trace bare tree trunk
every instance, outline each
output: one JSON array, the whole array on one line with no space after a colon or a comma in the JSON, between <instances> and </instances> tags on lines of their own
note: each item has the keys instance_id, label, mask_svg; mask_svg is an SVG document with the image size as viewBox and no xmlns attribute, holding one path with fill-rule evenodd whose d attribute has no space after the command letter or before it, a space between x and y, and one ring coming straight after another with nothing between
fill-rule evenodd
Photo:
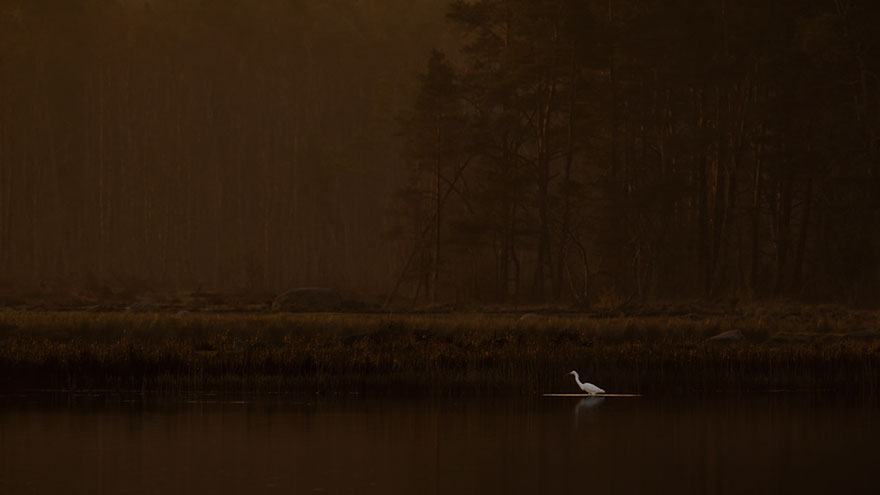
<instances>
[{"instance_id":1,"label":"bare tree trunk","mask_svg":"<svg viewBox=\"0 0 880 495\"><path fill-rule=\"evenodd\" d=\"M576 91L576 83L575 78L576 70L573 55L572 57L571 84L568 111L567 139L563 179L561 225L554 293L555 298L559 299L562 294L563 280L567 246L569 241L572 203L572 169L574 154L574 130Z\"/></svg>"},{"instance_id":2,"label":"bare tree trunk","mask_svg":"<svg viewBox=\"0 0 880 495\"><path fill-rule=\"evenodd\" d=\"M511 295L511 300L515 307L519 304L520 294L521 272L520 262L517 253L517 239L516 232L517 210L517 206L515 203L512 208L513 212L511 219L510 236L510 259L513 266L514 273L513 276L513 291ZM507 286L505 286L505 290L507 290ZM509 279L506 283L509 283Z\"/></svg>"},{"instance_id":3,"label":"bare tree trunk","mask_svg":"<svg viewBox=\"0 0 880 495\"><path fill-rule=\"evenodd\" d=\"M730 263L731 261L731 254L728 246L730 246L738 228L736 224L737 192L737 172L739 160L735 149L731 154L730 167L727 171L727 178L726 202L723 225L723 231L720 250L721 254L718 267L717 278L717 286L718 290L724 291L728 289L730 283L731 271Z\"/></svg>"},{"instance_id":4,"label":"bare tree trunk","mask_svg":"<svg viewBox=\"0 0 880 495\"><path fill-rule=\"evenodd\" d=\"M792 284L792 289L797 290L802 289L803 262L807 245L808 234L811 217L811 209L813 190L813 178L809 177L807 180L804 203L804 209L795 258L795 263Z\"/></svg>"},{"instance_id":5,"label":"bare tree trunk","mask_svg":"<svg viewBox=\"0 0 880 495\"><path fill-rule=\"evenodd\" d=\"M723 241L725 209L726 205L725 194L727 187L725 183L726 175L720 160L716 157L713 167L714 171L714 178L712 190L714 208L713 206L711 256L709 265L706 292L710 296L715 294L717 270L723 255Z\"/></svg>"},{"instance_id":6,"label":"bare tree trunk","mask_svg":"<svg viewBox=\"0 0 880 495\"><path fill-rule=\"evenodd\" d=\"M545 164L541 166L539 173L539 186L538 190L539 212L539 235L535 269L533 281L533 297L538 301L543 301L546 281L545 278L545 267L548 263L549 259L549 214L548 209L549 205L548 190L549 174Z\"/></svg>"},{"instance_id":7,"label":"bare tree trunk","mask_svg":"<svg viewBox=\"0 0 880 495\"><path fill-rule=\"evenodd\" d=\"M571 240L580 252L584 279L582 289L579 293L574 290L573 283L571 276L569 274L569 282L573 297L584 307L589 307L591 296L591 287L592 281L586 249L578 238L573 234L571 234Z\"/></svg>"},{"instance_id":8,"label":"bare tree trunk","mask_svg":"<svg viewBox=\"0 0 880 495\"><path fill-rule=\"evenodd\" d=\"M8 260L10 256L10 250L9 233L11 228L9 224L11 203L10 193L11 189L11 175L10 170L12 166L11 150L7 145L7 123L8 117L6 103L6 83L3 72L0 72L0 281L9 276L8 267Z\"/></svg>"},{"instance_id":9,"label":"bare tree trunk","mask_svg":"<svg viewBox=\"0 0 880 495\"><path fill-rule=\"evenodd\" d=\"M780 179L778 183L776 197L776 202L774 214L774 228L776 251L776 272L775 293L780 294L784 289L785 275L787 266L790 247L790 218L791 214L790 179Z\"/></svg>"},{"instance_id":10,"label":"bare tree trunk","mask_svg":"<svg viewBox=\"0 0 880 495\"><path fill-rule=\"evenodd\" d=\"M610 170L609 174L612 180L616 178L618 166L618 159L617 148L619 119L618 112L618 90L616 66L616 40L614 24L615 20L614 15L614 0L608 0L608 22L612 38L610 43L609 64L609 80L611 88L611 100L610 117L611 121L610 152Z\"/></svg>"},{"instance_id":11,"label":"bare tree trunk","mask_svg":"<svg viewBox=\"0 0 880 495\"><path fill-rule=\"evenodd\" d=\"M697 281L703 289L704 293L708 292L709 279L708 272L708 189L707 166L708 159L706 147L702 144L698 160L697 183L697 266L698 272ZM701 135L705 134L706 130L705 108L706 104L706 91L704 87L698 94L696 104L698 108L698 125Z\"/></svg>"},{"instance_id":12,"label":"bare tree trunk","mask_svg":"<svg viewBox=\"0 0 880 495\"><path fill-rule=\"evenodd\" d=\"M762 163L762 146L759 144L754 154L755 168L753 186L753 193L751 209L751 252L750 289L752 296L756 295L758 288L758 284L760 264L760 206Z\"/></svg>"},{"instance_id":13,"label":"bare tree trunk","mask_svg":"<svg viewBox=\"0 0 880 495\"><path fill-rule=\"evenodd\" d=\"M552 266L550 255L550 225L549 210L550 156L549 143L550 125L556 90L556 81L552 81L547 89L547 96L540 109L537 121L537 160L538 192L539 234L537 255L533 285L533 297L540 302L544 299L546 282L545 275L545 269Z\"/></svg>"},{"instance_id":14,"label":"bare tree trunk","mask_svg":"<svg viewBox=\"0 0 880 495\"><path fill-rule=\"evenodd\" d=\"M500 251L497 268L496 279L496 298L498 302L503 303L507 302L508 292L511 245L511 218L511 209L505 202L503 206L504 216L504 226L500 243Z\"/></svg>"}]
</instances>

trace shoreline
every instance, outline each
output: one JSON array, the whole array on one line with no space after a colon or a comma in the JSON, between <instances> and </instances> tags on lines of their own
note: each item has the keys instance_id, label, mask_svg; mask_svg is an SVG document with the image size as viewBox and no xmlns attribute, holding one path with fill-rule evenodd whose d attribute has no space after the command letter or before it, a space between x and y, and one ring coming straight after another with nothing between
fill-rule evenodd
<instances>
[{"instance_id":1,"label":"shoreline","mask_svg":"<svg viewBox=\"0 0 880 495\"><path fill-rule=\"evenodd\" d=\"M330 314L160 314L0 311L0 392L18 392L33 389L143 391L182 395L191 391L307 395L496 396L525 396L570 391L568 371L574 369L606 389L642 394L766 391L783 389L873 395L880 393L880 337L869 325L876 322L870 313L853 313L836 319L805 313L796 321L759 315L693 319L677 316L597 318L574 314L552 315L529 321L499 314L437 315L412 314L376 315ZM742 339L711 341L711 336L737 330Z\"/></svg>"}]
</instances>

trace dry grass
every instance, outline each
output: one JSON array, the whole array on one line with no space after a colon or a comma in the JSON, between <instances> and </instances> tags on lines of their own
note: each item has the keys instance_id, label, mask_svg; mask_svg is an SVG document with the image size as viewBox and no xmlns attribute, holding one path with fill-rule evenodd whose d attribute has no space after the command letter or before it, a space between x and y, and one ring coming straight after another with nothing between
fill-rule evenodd
<instances>
[{"instance_id":1,"label":"dry grass","mask_svg":"<svg viewBox=\"0 0 880 495\"><path fill-rule=\"evenodd\" d=\"M576 314L539 315L524 323L515 314L201 314L132 314L125 313L0 311L0 389L133 390L176 392L212 390L254 393L333 394L533 394L555 391L574 391L572 379L564 374L572 368L609 391L650 393L785 389L830 390L874 394L880 383L880 341L873 332L880 326L877 314L822 308L805 310L756 308L731 315L694 314L599 318ZM729 329L742 330L745 340L712 344L706 338Z\"/></svg>"}]
</instances>

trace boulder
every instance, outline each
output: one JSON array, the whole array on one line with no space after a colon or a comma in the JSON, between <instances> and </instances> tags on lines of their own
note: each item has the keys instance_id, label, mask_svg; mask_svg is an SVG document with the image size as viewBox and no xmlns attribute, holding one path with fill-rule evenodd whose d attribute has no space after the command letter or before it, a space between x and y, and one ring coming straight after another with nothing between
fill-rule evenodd
<instances>
[{"instance_id":1,"label":"boulder","mask_svg":"<svg viewBox=\"0 0 880 495\"><path fill-rule=\"evenodd\" d=\"M815 339L819 334L800 333L792 332L779 332L770 337L770 340L776 342L800 342L805 343Z\"/></svg>"},{"instance_id":2,"label":"boulder","mask_svg":"<svg viewBox=\"0 0 880 495\"><path fill-rule=\"evenodd\" d=\"M127 312L132 313L153 313L158 312L158 308L152 302L148 301L141 301L132 304L127 308Z\"/></svg>"},{"instance_id":3,"label":"boulder","mask_svg":"<svg viewBox=\"0 0 880 495\"><path fill-rule=\"evenodd\" d=\"M272 306L272 310L278 312L327 312L338 311L342 309L342 300L339 294L336 290L327 288L298 288L283 293L277 296L273 301Z\"/></svg>"},{"instance_id":4,"label":"boulder","mask_svg":"<svg viewBox=\"0 0 880 495\"><path fill-rule=\"evenodd\" d=\"M538 325L544 323L548 321L547 317L543 315L535 313L526 313L519 318L517 322L518 325L527 326Z\"/></svg>"},{"instance_id":5,"label":"boulder","mask_svg":"<svg viewBox=\"0 0 880 495\"><path fill-rule=\"evenodd\" d=\"M869 330L865 330L848 333L845 337L851 339L856 339L867 340L880 339L880 331L872 329L867 329Z\"/></svg>"},{"instance_id":6,"label":"boulder","mask_svg":"<svg viewBox=\"0 0 880 495\"><path fill-rule=\"evenodd\" d=\"M741 330L735 329L718 334L708 339L708 341L712 342L735 341L743 340L744 336Z\"/></svg>"}]
</instances>

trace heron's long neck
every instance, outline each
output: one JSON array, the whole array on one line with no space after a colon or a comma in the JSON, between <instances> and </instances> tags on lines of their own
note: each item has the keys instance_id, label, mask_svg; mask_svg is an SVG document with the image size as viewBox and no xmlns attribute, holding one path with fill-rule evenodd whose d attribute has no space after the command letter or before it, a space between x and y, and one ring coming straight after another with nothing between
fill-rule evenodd
<instances>
[{"instance_id":1,"label":"heron's long neck","mask_svg":"<svg viewBox=\"0 0 880 495\"><path fill-rule=\"evenodd\" d=\"M577 372L574 373L574 374L576 382L579 386L583 386L585 384L580 381L579 376Z\"/></svg>"}]
</instances>

